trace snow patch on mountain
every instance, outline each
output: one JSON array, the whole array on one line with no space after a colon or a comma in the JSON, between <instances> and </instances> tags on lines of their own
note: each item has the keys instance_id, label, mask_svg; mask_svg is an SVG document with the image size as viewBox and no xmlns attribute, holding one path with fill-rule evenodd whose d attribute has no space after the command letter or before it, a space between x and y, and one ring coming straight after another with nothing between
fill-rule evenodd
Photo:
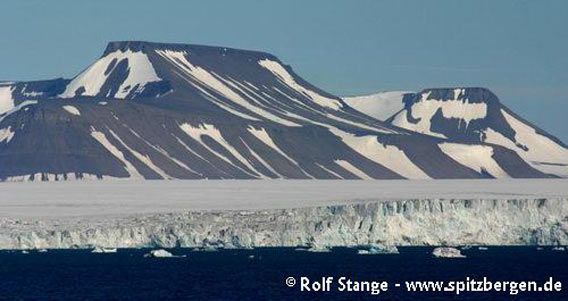
<instances>
[{"instance_id":1,"label":"snow patch on mountain","mask_svg":"<svg viewBox=\"0 0 568 301\"><path fill-rule=\"evenodd\" d=\"M551 139L539 133L532 127L524 123L512 116L504 110L501 112L509 124L515 131L515 141L519 144L512 148L512 143L504 142L498 138L502 138L495 135L487 135L487 142L499 144L503 143L513 149L522 157L532 163L535 168L545 172L556 174L564 177L568 177L568 150ZM524 149L518 146L524 146Z\"/></svg>"},{"instance_id":2,"label":"snow patch on mountain","mask_svg":"<svg viewBox=\"0 0 568 301\"><path fill-rule=\"evenodd\" d=\"M71 98L77 96L95 96L112 97L122 99L126 98L130 94L137 94L143 91L146 84L152 82L161 81L146 54L139 51L135 52L129 49L125 51L118 50L108 54L98 60L87 69L72 80L67 86L65 90L59 97L66 98ZM108 90L107 95L100 95L101 89L107 82L110 76L123 61L127 64L126 70L128 74L126 78L120 85L117 91L112 92Z\"/></svg>"},{"instance_id":3,"label":"snow patch on mountain","mask_svg":"<svg viewBox=\"0 0 568 301\"><path fill-rule=\"evenodd\" d=\"M188 58L189 54L184 51L158 50L156 52L179 68L184 74L188 83L197 88L206 95L215 100L215 103L223 108L232 107L230 112L240 111L234 105L245 109L252 113L263 117L269 120L288 126L298 126L298 124L278 116L259 106L251 99L247 100L238 93L233 90L227 83L229 80L222 77L222 76L209 71L199 66L192 64ZM214 91L228 100L233 104L225 104L222 100L217 98L203 88ZM248 113L240 112L239 115L248 117L247 119L259 120L253 117Z\"/></svg>"},{"instance_id":4,"label":"snow patch on mountain","mask_svg":"<svg viewBox=\"0 0 568 301\"><path fill-rule=\"evenodd\" d=\"M250 127L246 130L269 147L281 155L296 166L301 172L309 178L314 178L307 173L303 170L298 162L287 154L279 147L276 144L264 128L258 129Z\"/></svg>"},{"instance_id":5,"label":"snow patch on mountain","mask_svg":"<svg viewBox=\"0 0 568 301\"><path fill-rule=\"evenodd\" d=\"M495 159L488 160L492 155L487 148L480 145L469 147L471 143L485 142L502 146L518 153L520 157L536 169L544 173L568 178L568 150L561 142L513 114L500 103L496 95L484 88L442 88L438 89L427 89L417 94L408 94L408 98L396 92L349 98L345 98L345 102L367 115L384 120L393 125L417 132L444 139L456 143L466 142L462 148L467 153L455 161L468 162L467 166L474 166L477 171L482 164L471 162L471 156L480 155L477 161L483 161L493 167ZM492 175L502 174L502 170L493 168ZM456 146L448 147L449 143L444 148L450 154ZM387 105L395 102L398 107ZM396 114L392 115L392 111L400 109ZM390 97L395 100L383 100Z\"/></svg>"},{"instance_id":6,"label":"snow patch on mountain","mask_svg":"<svg viewBox=\"0 0 568 301\"><path fill-rule=\"evenodd\" d=\"M298 164L295 160L290 157L283 151L278 147L274 141L266 131L264 128L258 129L252 128L254 127L250 127L246 130L258 139L271 148L293 163Z\"/></svg>"},{"instance_id":7,"label":"snow patch on mountain","mask_svg":"<svg viewBox=\"0 0 568 301\"><path fill-rule=\"evenodd\" d=\"M153 163L151 159L148 155L144 155L139 152L135 150L124 142L116 133L109 129L109 131L113 138L117 140L121 145L124 149L125 149L137 159L145 165L150 169L155 172L163 178L161 179L169 179L171 178L168 174L155 164Z\"/></svg>"},{"instance_id":8,"label":"snow patch on mountain","mask_svg":"<svg viewBox=\"0 0 568 301\"><path fill-rule=\"evenodd\" d=\"M189 124L185 123L180 126L180 127L186 134L206 148L211 152L215 154L219 157L235 167L243 171L248 174L255 176L258 176L249 172L257 170L251 165L249 161L240 154L238 150L234 147L223 137L221 133L214 125L206 124L202 124L198 127L194 127ZM239 166L234 164L227 156L216 151L207 145L203 140L203 136L207 136L214 140L223 147L241 163L245 165L249 170L244 169ZM260 174L262 178L262 173L260 173Z\"/></svg>"},{"instance_id":9,"label":"snow patch on mountain","mask_svg":"<svg viewBox=\"0 0 568 301\"><path fill-rule=\"evenodd\" d=\"M382 121L385 121L404 109L403 99L405 95L414 92L402 91L391 91L387 92L383 92L364 96L344 97L343 99L348 105L362 113Z\"/></svg>"},{"instance_id":10,"label":"snow patch on mountain","mask_svg":"<svg viewBox=\"0 0 568 301\"><path fill-rule=\"evenodd\" d=\"M469 102L467 98L462 97L465 89L454 89L454 99L445 99L447 100L430 99L431 90L421 94L419 99L408 109L397 114L392 120L392 124L409 130L442 138L446 138L446 135L431 131L431 120L438 111L441 111L443 117L447 119L457 119L461 121L459 126L466 128L472 120L481 119L487 117L487 104L482 102L477 103Z\"/></svg>"},{"instance_id":11,"label":"snow patch on mountain","mask_svg":"<svg viewBox=\"0 0 568 301\"><path fill-rule=\"evenodd\" d=\"M1 129L0 130L0 143L9 143L14 136L15 134L14 130L13 132L10 126L9 127Z\"/></svg>"},{"instance_id":12,"label":"snow patch on mountain","mask_svg":"<svg viewBox=\"0 0 568 301\"><path fill-rule=\"evenodd\" d=\"M30 91L28 90L29 86L27 83L23 88L20 93L24 96L30 98L35 98L40 97L44 95L44 92L38 91Z\"/></svg>"},{"instance_id":13,"label":"snow patch on mountain","mask_svg":"<svg viewBox=\"0 0 568 301\"><path fill-rule=\"evenodd\" d=\"M135 131L130 128L127 129L139 139L143 141L146 145L150 147L154 150L161 154L166 158L174 163L178 166L194 174L200 175L200 173L192 169L187 165L181 161L177 159L161 147L155 145L148 141L143 137ZM165 172L161 171L162 170L156 167L155 167L157 171L158 170L165 174ZM150 160L147 155L145 159L146 160ZM169 178L169 175L168 177L165 178Z\"/></svg>"},{"instance_id":14,"label":"snow patch on mountain","mask_svg":"<svg viewBox=\"0 0 568 301\"><path fill-rule=\"evenodd\" d=\"M335 121L341 122L342 123L347 124L374 132L386 133L391 134L397 133L397 131L390 129L385 127L371 126L358 122L354 122L345 118L340 117L326 112L325 117L326 117ZM326 125L321 125L330 128L334 128Z\"/></svg>"},{"instance_id":15,"label":"snow patch on mountain","mask_svg":"<svg viewBox=\"0 0 568 301\"><path fill-rule=\"evenodd\" d=\"M14 105L14 100L12 94L13 86L9 85L5 85L7 86L0 86L0 114L3 114L9 111L14 108L15 104Z\"/></svg>"},{"instance_id":16,"label":"snow patch on mountain","mask_svg":"<svg viewBox=\"0 0 568 301\"><path fill-rule=\"evenodd\" d=\"M28 107L29 106L37 104L37 101L33 100L27 100L20 103L11 109L7 111L2 114L0 114L0 122L1 122L9 116L17 112L22 109L27 109Z\"/></svg>"},{"instance_id":17,"label":"snow patch on mountain","mask_svg":"<svg viewBox=\"0 0 568 301\"><path fill-rule=\"evenodd\" d=\"M63 109L73 115L80 116L81 114L79 110L74 106L70 105L66 105L62 107L64 108Z\"/></svg>"},{"instance_id":18,"label":"snow patch on mountain","mask_svg":"<svg viewBox=\"0 0 568 301\"><path fill-rule=\"evenodd\" d=\"M330 129L334 135L338 136L345 144L366 158L377 163L406 178L411 179L428 179L430 177L411 161L402 150L395 146L379 143L377 136L369 135L360 136L337 129Z\"/></svg>"},{"instance_id":19,"label":"snow patch on mountain","mask_svg":"<svg viewBox=\"0 0 568 301\"><path fill-rule=\"evenodd\" d=\"M509 176L499 165L493 158L493 149L491 146L481 145L474 145L451 143L440 143L439 146L444 153L459 163L472 169L480 173L487 173L495 178L507 178Z\"/></svg>"},{"instance_id":20,"label":"snow patch on mountain","mask_svg":"<svg viewBox=\"0 0 568 301\"><path fill-rule=\"evenodd\" d=\"M127 160L123 152L121 151L108 140L105 134L92 128L91 131L91 136L113 155L123 163L126 170L129 174L131 178L136 178L140 179L144 178L132 164L132 163Z\"/></svg>"},{"instance_id":21,"label":"snow patch on mountain","mask_svg":"<svg viewBox=\"0 0 568 301\"><path fill-rule=\"evenodd\" d=\"M343 160L335 160L334 162L351 173L355 175L359 178L365 180L369 180L373 179L373 178L366 174L366 173L350 163L349 161Z\"/></svg>"},{"instance_id":22,"label":"snow patch on mountain","mask_svg":"<svg viewBox=\"0 0 568 301\"><path fill-rule=\"evenodd\" d=\"M285 178L275 169L274 169L272 165L264 159L263 160L262 156L249 146L245 141L241 139L241 141L244 145L247 151L265 168L272 174L271 177L266 177L264 173L258 172L261 176L261 178L271 178L273 176L277 178Z\"/></svg>"},{"instance_id":23,"label":"snow patch on mountain","mask_svg":"<svg viewBox=\"0 0 568 301\"><path fill-rule=\"evenodd\" d=\"M340 101L323 96L309 89L308 89L297 83L293 76L278 62L271 60L267 59L263 59L258 62L259 66L260 65L278 77L281 81L292 89L299 93L307 96L320 106L330 108L334 110L339 110L344 106Z\"/></svg>"},{"instance_id":24,"label":"snow patch on mountain","mask_svg":"<svg viewBox=\"0 0 568 301\"><path fill-rule=\"evenodd\" d=\"M385 122L366 116L350 107L342 100L319 89L301 78L274 56L261 52L206 46L122 41L110 43L102 57L72 80L60 79L15 83L10 91L3 82L1 95L10 109L0 116L0 128L14 131L17 139L2 144L3 167L0 179L42 173L56 174L74 171L125 177L197 179L202 178L356 178L416 178L479 177L483 176L455 162L437 147L440 140L415 133L390 125L390 116ZM512 141L511 147L534 150L513 139L516 133L500 120L505 119L495 107L500 104L492 92L482 88L442 89L404 96L404 92L384 93L383 101L389 104L383 119L397 110L399 116L407 110L407 122L424 127L453 143L483 144L483 130L486 124L496 125L495 131ZM548 177L528 165L514 153L495 147L495 161L514 176ZM535 161L531 164L561 169L557 162ZM38 158L31 164L9 167L16 162L29 162L29 153L36 153ZM37 97L38 106L28 107L28 97ZM137 99L141 101L118 101L114 98ZM47 146L39 149L33 145Z\"/></svg>"}]
</instances>

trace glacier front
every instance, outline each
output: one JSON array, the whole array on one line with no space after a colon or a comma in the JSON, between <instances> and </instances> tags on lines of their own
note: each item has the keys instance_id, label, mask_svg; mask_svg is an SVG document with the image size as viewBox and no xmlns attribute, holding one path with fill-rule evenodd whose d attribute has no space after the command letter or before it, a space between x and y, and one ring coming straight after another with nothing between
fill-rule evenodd
<instances>
[{"instance_id":1,"label":"glacier front","mask_svg":"<svg viewBox=\"0 0 568 301\"><path fill-rule=\"evenodd\" d=\"M568 245L568 195L565 180L512 180L507 182L481 181L439 183L435 181L357 181L344 183L340 181L297 182L275 181L199 182L205 192L221 184L216 206L208 207L200 203L173 202L184 190L162 190L164 197L153 199L157 203L169 203L168 209L138 208L135 201L113 202L112 210L96 202L78 201L74 204L61 200L53 206L61 210L30 211L41 197L34 189L38 186L27 186L28 195L22 197L20 206L5 201L1 206L0 225L0 249L103 248L171 247L244 248L282 246L301 246L321 248L378 244L392 246L524 245ZM303 186L314 188L305 190L304 206L296 203L286 206L287 198L297 199ZM327 197L331 201L333 195L352 194L352 198L326 204L319 199ZM405 192L399 191L400 198L389 196L384 187L406 188ZM275 202L266 207L259 197L266 197L265 193L273 195ZM169 184L160 180L156 187L188 185L184 182ZM438 196L428 188L440 185L451 188L438 189ZM238 203L224 207L218 204L224 199ZM201 198L185 190L188 200ZM478 195L472 190L468 192L468 185L478 186ZM65 211L67 207L75 209L82 208L83 215L76 211ZM15 186L3 186L3 191L13 191ZM75 186L63 186L70 191L74 191ZM99 187L110 187L98 182ZM315 191L324 191L316 196Z\"/></svg>"}]
</instances>

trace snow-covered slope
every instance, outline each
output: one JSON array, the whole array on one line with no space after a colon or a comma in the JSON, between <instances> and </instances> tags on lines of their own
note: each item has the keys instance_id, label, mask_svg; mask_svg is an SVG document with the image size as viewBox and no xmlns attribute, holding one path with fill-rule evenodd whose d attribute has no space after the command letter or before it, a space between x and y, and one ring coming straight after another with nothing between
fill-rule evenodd
<instances>
[{"instance_id":1,"label":"snow-covered slope","mask_svg":"<svg viewBox=\"0 0 568 301\"><path fill-rule=\"evenodd\" d=\"M400 110L394 113L390 106L385 106L386 102L381 98L376 98L374 107L366 101L364 107L357 107L358 103L366 98L345 99L347 103L353 104L356 109L371 116L380 117L392 125L416 132L459 143L487 143L502 146L515 152L535 168L543 172L563 177L568 177L568 148L558 139L538 128L515 114L501 103L497 97L489 90L482 88L449 88L445 89L427 89L415 94L407 94L397 100L403 102ZM469 152L460 151L461 163L465 160L481 160L482 158ZM477 154L481 154L491 148L473 146L466 149L478 149ZM505 174L500 171L494 170L492 177L496 173ZM461 150L466 148L455 145ZM455 154L453 158L458 159Z\"/></svg>"},{"instance_id":2,"label":"snow-covered slope","mask_svg":"<svg viewBox=\"0 0 568 301\"><path fill-rule=\"evenodd\" d=\"M404 109L404 98L406 94L410 96L415 92L401 91L390 91L388 92L383 92L362 96L344 97L343 100L351 107L365 114L382 121L385 121Z\"/></svg>"},{"instance_id":3,"label":"snow-covered slope","mask_svg":"<svg viewBox=\"0 0 568 301\"><path fill-rule=\"evenodd\" d=\"M12 96L12 91L13 87L9 84L5 85L0 84L0 114L3 114L14 108L14 100Z\"/></svg>"},{"instance_id":4,"label":"snow-covered slope","mask_svg":"<svg viewBox=\"0 0 568 301\"><path fill-rule=\"evenodd\" d=\"M507 147L515 151L537 169L546 173L555 174L564 177L568 177L568 147L556 138L537 128L532 125L505 108L501 112L508 124L515 133L512 138L508 138L494 129L489 128L483 131L483 141Z\"/></svg>"},{"instance_id":5,"label":"snow-covered slope","mask_svg":"<svg viewBox=\"0 0 568 301\"><path fill-rule=\"evenodd\" d=\"M65 87L65 85L70 81L63 79L56 79L52 80L39 81L25 82L0 82L0 116L5 115L6 112L12 111L22 103L27 101L41 99L45 99L53 97L60 93Z\"/></svg>"},{"instance_id":6,"label":"snow-covered slope","mask_svg":"<svg viewBox=\"0 0 568 301\"><path fill-rule=\"evenodd\" d=\"M113 52L107 53L101 58L71 81L67 86L64 92L59 96L63 98L68 98L78 96L100 96L123 99L126 98L134 98L143 92L147 84L157 82L161 80L157 75L151 63L146 55L140 51L133 51L129 49L125 51L117 50Z\"/></svg>"},{"instance_id":7,"label":"snow-covered slope","mask_svg":"<svg viewBox=\"0 0 568 301\"><path fill-rule=\"evenodd\" d=\"M518 154L500 146L491 146L492 152L479 152L482 156L492 153L492 160L504 173L490 172L440 148L441 139L418 134L389 124L353 109L345 101L310 84L272 54L260 52L208 46L125 41L110 43L101 57L73 79L3 84L0 91L1 101L0 125L4 138L0 143L0 180L59 180L92 178L197 179L210 178L217 179L314 178L323 179L476 178L508 176L513 177L549 177L525 162ZM384 98L395 103L396 94ZM449 117L460 113L452 108ZM475 162L488 162L484 156ZM484 143L467 141L475 146Z\"/></svg>"}]
</instances>

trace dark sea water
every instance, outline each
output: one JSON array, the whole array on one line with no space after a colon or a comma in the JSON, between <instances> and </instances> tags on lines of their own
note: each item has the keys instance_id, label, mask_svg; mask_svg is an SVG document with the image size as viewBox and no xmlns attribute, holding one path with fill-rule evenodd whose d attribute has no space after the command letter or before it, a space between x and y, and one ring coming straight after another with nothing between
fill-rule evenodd
<instances>
[{"instance_id":1,"label":"dark sea water","mask_svg":"<svg viewBox=\"0 0 568 301\"><path fill-rule=\"evenodd\" d=\"M113 254L94 254L84 250L50 250L46 253L31 252L27 255L19 252L0 251L0 299L7 300L355 300L568 300L568 251L537 250L533 247L496 247L483 251L474 248L462 252L468 256L464 259L436 259L431 254L432 248L401 248L399 255L358 255L355 249L336 249L328 253L303 252L288 248L265 248L250 250L223 250L214 252L194 251L187 249L174 249L169 251L177 255L187 255L182 258L147 258L143 256L149 250L120 250ZM404 287L404 281L423 280L465 280L467 277L481 279L509 281L536 281L540 284L551 278L562 283L562 292L517 293L514 297L505 292L489 292L463 293L458 296L453 293L408 293ZM335 283L330 292L300 292L300 277L308 277L313 281L326 277L334 277L334 282L342 276L355 280L376 281L388 281L388 290L372 296L369 292L338 292ZM285 282L287 277L294 277L297 282L293 287L288 287ZM401 283L402 287L394 287L395 283Z\"/></svg>"}]
</instances>

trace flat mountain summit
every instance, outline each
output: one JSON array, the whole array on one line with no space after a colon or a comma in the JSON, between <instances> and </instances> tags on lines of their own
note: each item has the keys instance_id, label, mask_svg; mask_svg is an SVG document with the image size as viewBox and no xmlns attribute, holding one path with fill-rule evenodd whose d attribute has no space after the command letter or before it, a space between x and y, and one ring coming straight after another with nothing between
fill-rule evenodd
<instances>
[{"instance_id":1,"label":"flat mountain summit","mask_svg":"<svg viewBox=\"0 0 568 301\"><path fill-rule=\"evenodd\" d=\"M209 46L124 41L109 43L102 56L74 78L27 82L0 82L0 179L6 181L47 181L79 179L394 179L467 178L538 178L566 176L566 147L560 141L538 129L506 109L490 91L478 88L430 89L417 93L393 93L365 106L377 113L362 110L353 99L343 99L321 90L303 79L275 56L261 52ZM390 101L388 112L379 108Z\"/></svg>"}]
</instances>

